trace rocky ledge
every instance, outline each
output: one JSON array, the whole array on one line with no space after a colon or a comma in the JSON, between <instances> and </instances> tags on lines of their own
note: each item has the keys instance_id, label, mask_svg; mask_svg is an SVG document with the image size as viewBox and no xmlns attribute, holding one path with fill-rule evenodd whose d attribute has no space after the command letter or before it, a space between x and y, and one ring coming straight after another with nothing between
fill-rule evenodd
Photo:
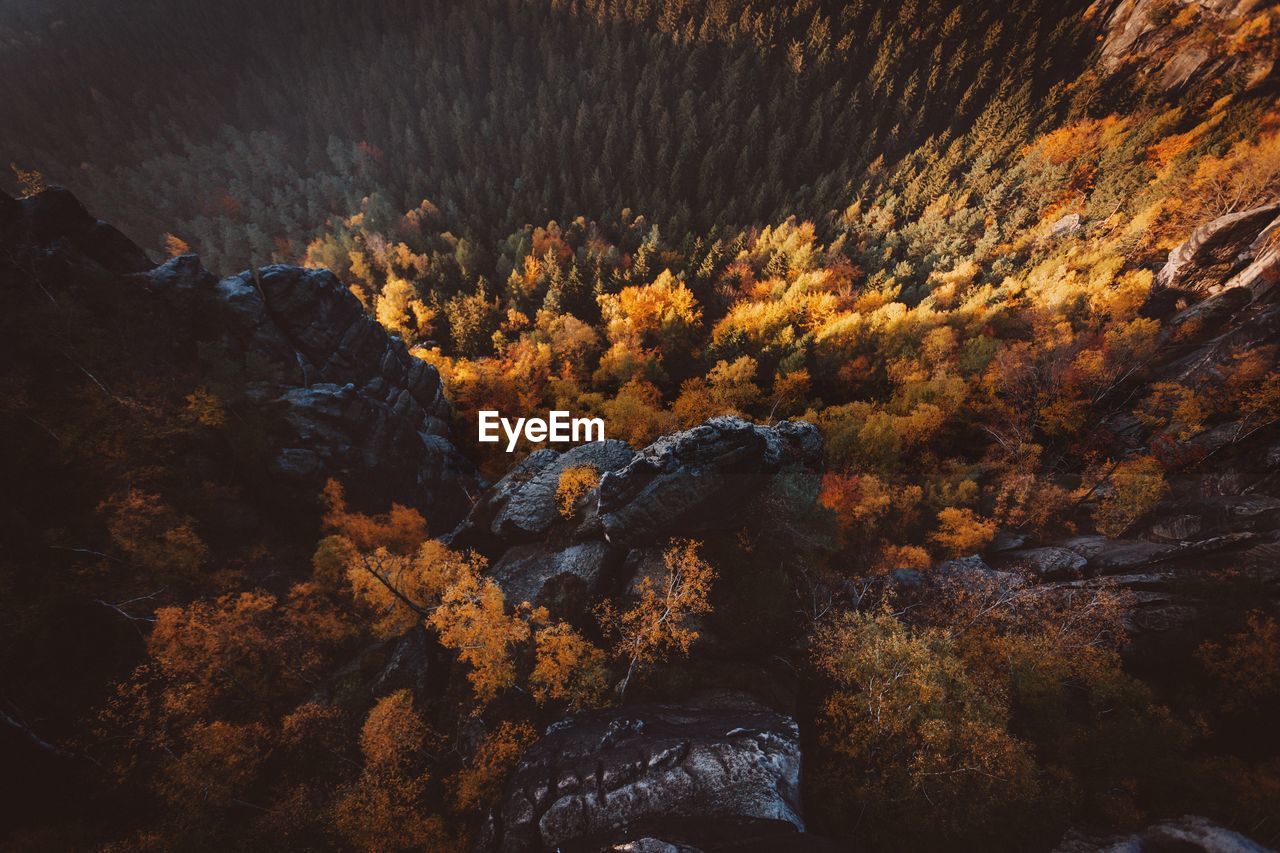
<instances>
[{"instance_id":1,"label":"rocky ledge","mask_svg":"<svg viewBox=\"0 0 1280 853\"><path fill-rule=\"evenodd\" d=\"M793 720L746 699L723 698L679 705L640 705L579 715L555 724L523 757L510 779L503 802L488 824L482 848L499 851L574 849L686 849L706 839L722 844L731 839L776 834L776 849L787 849L787 840L804 827L800 814L800 749L798 728ZM649 847L629 847L644 840Z\"/></svg>"},{"instance_id":2,"label":"rocky ledge","mask_svg":"<svg viewBox=\"0 0 1280 853\"><path fill-rule=\"evenodd\" d=\"M562 453L549 448L532 453L478 499L465 520L446 539L453 547L475 549L492 559L490 571L509 601L548 606L554 614L570 619L585 617L590 603L603 595L622 592L631 580L673 536L696 535L714 527L740 524L742 514L779 474L794 469L818 470L822 463L822 439L813 424L786 421L772 426L755 425L736 417L716 417L697 427L664 437L638 452L618 440L587 443ZM601 475L599 485L581 499L578 511L568 520L562 516L555 494L563 471L579 467L592 467Z\"/></svg>"},{"instance_id":3,"label":"rocky ledge","mask_svg":"<svg viewBox=\"0 0 1280 853\"><path fill-rule=\"evenodd\" d=\"M62 290L114 301L145 300L145 309L164 324L154 334L173 342L172 360L197 359L200 374L225 377L236 398L228 401L237 416L263 426L255 448L273 490L282 482L291 499L313 500L328 477L344 481L354 502L376 506L390 499L421 509L436 530L449 530L465 513L481 485L472 465L450 444L448 426L450 409L436 368L412 356L403 343L367 316L357 298L328 271L274 265L220 279L202 267L196 255L179 256L157 265L116 229L92 217L71 193L55 187L19 201L0 193L0 271L11 306L37 291L25 285L38 282L51 300ZM156 371L172 369L172 364L157 363Z\"/></svg>"}]
</instances>

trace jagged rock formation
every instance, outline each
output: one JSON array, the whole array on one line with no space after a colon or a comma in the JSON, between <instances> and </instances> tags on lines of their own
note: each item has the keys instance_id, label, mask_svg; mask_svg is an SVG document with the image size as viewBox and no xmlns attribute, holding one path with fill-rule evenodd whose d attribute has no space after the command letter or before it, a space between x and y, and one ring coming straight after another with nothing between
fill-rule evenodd
<instances>
[{"instance_id":1,"label":"jagged rock formation","mask_svg":"<svg viewBox=\"0 0 1280 853\"><path fill-rule=\"evenodd\" d=\"M553 615L568 616L587 611L600 592L608 574L608 562L618 559L616 553L606 542L596 540L571 545L558 551L550 551L543 545L533 543L513 546L492 566L490 573L503 589L505 598L512 603L528 602L536 606L546 606Z\"/></svg>"},{"instance_id":2,"label":"jagged rock formation","mask_svg":"<svg viewBox=\"0 0 1280 853\"><path fill-rule=\"evenodd\" d=\"M1172 250L1167 261L1155 278L1156 293L1169 291L1180 296L1191 294L1208 295L1236 287L1250 287L1253 300L1264 296L1280 275L1280 262L1276 249L1276 231L1280 224L1280 202L1223 215L1199 226L1184 243Z\"/></svg>"},{"instance_id":3,"label":"jagged rock formation","mask_svg":"<svg viewBox=\"0 0 1280 853\"><path fill-rule=\"evenodd\" d=\"M590 466L603 474L624 467L635 454L624 441L607 440L582 445L561 453L549 448L532 453L509 471L495 486L482 494L466 519L448 538L456 547L477 547L489 553L494 542L507 543L533 540L546 533L560 518L556 497L560 476L566 469Z\"/></svg>"},{"instance_id":4,"label":"jagged rock formation","mask_svg":"<svg viewBox=\"0 0 1280 853\"><path fill-rule=\"evenodd\" d=\"M540 851L572 845L574 849L593 849L649 837L655 843L696 845L702 838L723 842L768 830L790 832L804 829L799 800L800 766L799 731L794 721L746 699L725 699L676 706L647 705L583 714L555 724L523 758L509 781L505 799L488 826L483 848L504 851ZM785 835L776 840L782 848L788 839Z\"/></svg>"},{"instance_id":5,"label":"jagged rock formation","mask_svg":"<svg viewBox=\"0 0 1280 853\"><path fill-rule=\"evenodd\" d=\"M280 450L273 462L274 472L307 488L315 488L331 475L370 493L382 492L424 510L430 522L448 529L469 505L469 493L479 489L471 466L448 441L449 406L436 368L410 355L404 344L365 315L357 299L328 271L272 266L222 279L213 289L236 320L229 333L241 336L236 343L246 352L263 355L285 368L286 382L273 389L282 408ZM199 279L176 284L199 287L208 285ZM156 277L167 280L169 271L162 267ZM181 257L164 266L183 264Z\"/></svg>"},{"instance_id":6,"label":"jagged rock formation","mask_svg":"<svg viewBox=\"0 0 1280 853\"><path fill-rule=\"evenodd\" d=\"M815 470L821 465L822 443L816 428L804 422L784 422L772 427L754 425L735 417L719 417L695 428L664 437L637 454L622 441L591 442L562 453L547 448L531 454L479 498L466 519L445 539L454 547L476 549L492 558L490 571L510 601L545 605L562 617L582 616L592 600L607 592L623 592L644 565L651 565L671 536L696 533L719 523L733 522L775 475L793 465ZM583 499L584 510L570 520L562 517L556 496L560 475L569 468L591 466L602 474L599 486Z\"/></svg>"},{"instance_id":7,"label":"jagged rock formation","mask_svg":"<svg viewBox=\"0 0 1280 853\"><path fill-rule=\"evenodd\" d=\"M448 538L455 547L475 547L493 558L489 571L510 601L545 605L563 619L590 621L590 605L608 594L625 600L636 579L662 565L662 551L670 537L737 520L775 476L793 467L819 468L822 454L821 437L810 423L783 423L769 428L727 416L661 439L637 454L621 441L594 442L562 453L547 449L533 453L481 497L466 520ZM574 717L554 725L523 759L480 847L491 850L593 849L617 843L628 849L696 849L698 839L763 838L761 849L777 849L773 832L786 831L789 844L803 827L799 801L799 744L793 720L741 697L728 702L694 699L678 704L633 706ZM561 471L587 464L604 474L573 519L562 517L555 493Z\"/></svg>"},{"instance_id":8,"label":"jagged rock formation","mask_svg":"<svg viewBox=\"0 0 1280 853\"><path fill-rule=\"evenodd\" d=\"M822 440L815 427L805 422L783 422L774 427L760 427L732 417L716 417L695 428L664 437L640 452L627 466L601 479L599 513L607 540L620 543L641 543L680 533L685 534L707 529L732 519L735 510L786 465L797 464L813 468L821 466Z\"/></svg>"},{"instance_id":9,"label":"jagged rock formation","mask_svg":"<svg viewBox=\"0 0 1280 853\"><path fill-rule=\"evenodd\" d=\"M1053 853L1161 853L1174 850L1189 853L1268 853L1268 849L1237 833L1220 826L1202 817L1188 816L1155 824L1138 833L1102 838L1071 831L1055 849Z\"/></svg>"},{"instance_id":10,"label":"jagged rock formation","mask_svg":"<svg viewBox=\"0 0 1280 853\"><path fill-rule=\"evenodd\" d=\"M1240 76L1247 87L1256 86L1270 78L1275 68L1275 56L1232 48L1231 34L1267 6L1262 0L1176 0L1172 3L1159 0L1095 0L1086 13L1102 30L1103 42L1096 65L1103 75L1115 78L1132 74L1167 93L1175 93L1199 80Z\"/></svg>"},{"instance_id":11,"label":"jagged rock formation","mask_svg":"<svg viewBox=\"0 0 1280 853\"><path fill-rule=\"evenodd\" d=\"M375 506L394 500L422 509L433 524L447 530L464 514L479 486L477 474L448 440L449 407L436 369L409 354L404 344L366 316L358 300L328 271L278 266L218 279L189 254L156 265L116 229L93 218L68 191L52 188L25 200L0 197L0 245L7 261L3 272L18 292L24 281L39 283L53 300L56 288L78 286L82 279L94 287L142 299L164 319L166 334L218 364L205 368L231 371L238 386L232 405L250 409L266 423L262 452L269 479L291 485L299 498L312 500L328 477L344 480L353 500Z\"/></svg>"}]
</instances>

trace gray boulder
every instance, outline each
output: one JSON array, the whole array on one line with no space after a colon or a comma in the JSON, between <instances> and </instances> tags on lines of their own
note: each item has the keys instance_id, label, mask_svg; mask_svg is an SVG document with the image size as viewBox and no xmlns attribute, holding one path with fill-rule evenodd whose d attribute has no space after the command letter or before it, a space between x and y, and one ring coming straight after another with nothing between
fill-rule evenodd
<instances>
[{"instance_id":1,"label":"gray boulder","mask_svg":"<svg viewBox=\"0 0 1280 853\"><path fill-rule=\"evenodd\" d=\"M1181 505L1149 526L1151 536L1164 540L1179 541L1232 533L1255 532L1280 528L1280 499L1263 494L1209 496Z\"/></svg>"},{"instance_id":2,"label":"gray boulder","mask_svg":"<svg viewBox=\"0 0 1280 853\"><path fill-rule=\"evenodd\" d=\"M0 252L26 275L38 275L71 292L91 284L94 304L119 303L138 313L138 323L157 324L154 371L167 377L177 367L209 379L231 415L221 437L198 450L209 466L233 466L247 492L291 506L314 500L327 478L343 480L352 503L362 509L384 509L393 500L422 510L437 531L450 529L464 514L480 482L474 470L447 439L450 410L436 369L411 355L404 344L368 317L358 299L328 271L274 265L219 280L189 254L156 265L119 231L91 216L69 191L53 187L28 198L0 202Z\"/></svg>"},{"instance_id":3,"label":"gray boulder","mask_svg":"<svg viewBox=\"0 0 1280 853\"><path fill-rule=\"evenodd\" d=\"M1253 248L1260 235L1280 214L1280 202L1247 210L1226 214L1197 227L1186 241L1171 251L1167 261L1155 278L1154 287L1203 294L1212 293L1223 287L1232 272L1252 261L1257 249Z\"/></svg>"},{"instance_id":4,"label":"gray boulder","mask_svg":"<svg viewBox=\"0 0 1280 853\"><path fill-rule=\"evenodd\" d=\"M800 746L796 722L748 699L733 698L683 705L643 705L577 715L552 725L524 756L510 778L503 800L489 821L480 848L495 851L535 851L561 849L597 849L646 838L665 839L679 837L684 844L698 846L706 839L722 844L737 838L758 836L762 828L803 830L800 806Z\"/></svg>"},{"instance_id":5,"label":"gray boulder","mask_svg":"<svg viewBox=\"0 0 1280 853\"><path fill-rule=\"evenodd\" d=\"M1069 832L1053 853L1163 853L1167 851L1184 851L1188 853L1270 853L1269 849L1254 842L1245 836L1214 823L1206 818L1194 816L1187 816L1158 823L1139 832L1128 835L1105 837L1092 836L1075 831Z\"/></svg>"},{"instance_id":6,"label":"gray boulder","mask_svg":"<svg viewBox=\"0 0 1280 853\"><path fill-rule=\"evenodd\" d=\"M606 440L582 445L560 454L510 493L496 513L491 524L491 532L509 540L516 540L545 533L560 517L556 496L561 474L570 468L589 466L604 474L620 469L629 463L635 454L624 441Z\"/></svg>"},{"instance_id":7,"label":"gray boulder","mask_svg":"<svg viewBox=\"0 0 1280 853\"><path fill-rule=\"evenodd\" d=\"M999 554L995 562L998 567L1004 570L1025 574L1036 580L1058 580L1079 576L1087 564L1088 560L1077 553L1065 548L1051 546L1047 547L1012 550Z\"/></svg>"},{"instance_id":8,"label":"gray boulder","mask_svg":"<svg viewBox=\"0 0 1280 853\"><path fill-rule=\"evenodd\" d=\"M605 536L612 542L630 544L653 543L675 534L693 533L733 521L744 505L787 465L800 465L815 469L821 465L822 439L815 426L804 422L783 422L771 427L755 425L736 417L714 417L698 427L663 437L637 454L626 466L603 477L599 489L599 513Z\"/></svg>"},{"instance_id":9,"label":"gray boulder","mask_svg":"<svg viewBox=\"0 0 1280 853\"><path fill-rule=\"evenodd\" d=\"M510 470L506 475L480 497L464 520L444 539L456 547L476 548L497 557L509 543L538 540L561 519L556 494L561 474L568 468L590 466L603 474L623 467L634 457L634 451L624 442L616 439L584 444L561 453L549 448L535 451Z\"/></svg>"},{"instance_id":10,"label":"gray boulder","mask_svg":"<svg viewBox=\"0 0 1280 853\"><path fill-rule=\"evenodd\" d=\"M546 546L535 543L513 546L491 567L490 574L503 590L506 601L510 604L528 602L536 606L545 606L556 616L566 617L585 609L600 590L602 581L608 573L612 550L608 544L597 540L571 545L559 551L548 550Z\"/></svg>"}]
</instances>

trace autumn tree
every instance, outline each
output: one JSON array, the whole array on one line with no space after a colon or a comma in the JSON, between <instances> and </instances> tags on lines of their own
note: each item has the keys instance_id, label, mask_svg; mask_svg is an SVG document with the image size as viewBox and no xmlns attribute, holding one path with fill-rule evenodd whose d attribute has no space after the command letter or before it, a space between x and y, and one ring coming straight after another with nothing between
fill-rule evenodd
<instances>
[{"instance_id":1,"label":"autumn tree","mask_svg":"<svg viewBox=\"0 0 1280 853\"><path fill-rule=\"evenodd\" d=\"M468 760L451 781L455 806L460 812L473 814L480 813L497 801L502 792L503 784L525 751L537 738L537 733L529 723L505 721L483 737Z\"/></svg>"},{"instance_id":2,"label":"autumn tree","mask_svg":"<svg viewBox=\"0 0 1280 853\"><path fill-rule=\"evenodd\" d=\"M426 751L438 738L421 719L414 707L411 692L402 690L381 698L369 712L361 730L359 742L364 761L358 780L342 789L333 807L333 823L338 832L355 848L368 851L414 848L440 850L455 849L458 845L446 832L441 818L429 812L425 800L429 778L425 770Z\"/></svg>"},{"instance_id":3,"label":"autumn tree","mask_svg":"<svg viewBox=\"0 0 1280 853\"><path fill-rule=\"evenodd\" d=\"M537 703L562 702L572 712L601 705L608 688L607 677L606 654L564 622L541 628L535 634L535 665L528 679L532 694Z\"/></svg>"},{"instance_id":4,"label":"autumn tree","mask_svg":"<svg viewBox=\"0 0 1280 853\"><path fill-rule=\"evenodd\" d=\"M1152 510L1168 493L1169 489L1160 462L1149 456L1140 456L1114 464L1109 473L1102 476L1101 480L1103 495L1092 512L1094 521L1100 531L1110 537L1120 536L1138 520Z\"/></svg>"},{"instance_id":5,"label":"autumn tree","mask_svg":"<svg viewBox=\"0 0 1280 853\"><path fill-rule=\"evenodd\" d=\"M598 618L605 633L615 638L613 655L627 665L626 673L615 689L621 698L638 669L660 662L673 655L687 653L699 634L692 624L693 618L711 611L708 596L716 571L699 556L700 543L690 540L674 540L663 554L663 569L656 576L645 576L640 580L636 604L622 611L609 601L603 602L597 609Z\"/></svg>"},{"instance_id":6,"label":"autumn tree","mask_svg":"<svg viewBox=\"0 0 1280 853\"><path fill-rule=\"evenodd\" d=\"M1207 641L1197 649L1197 656L1217 687L1222 707L1229 712L1262 712L1280 703L1280 627L1274 618L1256 611L1249 614L1242 629L1222 641Z\"/></svg>"},{"instance_id":7,"label":"autumn tree","mask_svg":"<svg viewBox=\"0 0 1280 853\"><path fill-rule=\"evenodd\" d=\"M938 513L938 527L930 537L947 556L956 557L979 552L988 545L996 533L996 522L983 518L968 508L948 507Z\"/></svg>"},{"instance_id":8,"label":"autumn tree","mask_svg":"<svg viewBox=\"0 0 1280 853\"><path fill-rule=\"evenodd\" d=\"M972 679L948 632L937 629L911 630L889 612L842 614L818 629L813 641L815 667L835 685L820 711L819 736L831 756L824 769L828 785L843 790L842 801L856 803L873 826L893 825L898 817L916 815L909 822L917 839L932 830L946 837L962 836L1009 806L1033 796L1037 786L1030 748L1010 734L1007 708ZM858 822L854 814L839 815L851 827Z\"/></svg>"},{"instance_id":9,"label":"autumn tree","mask_svg":"<svg viewBox=\"0 0 1280 853\"><path fill-rule=\"evenodd\" d=\"M384 327L412 343L432 335L435 312L421 299L412 283L395 275L390 275L375 300L375 317Z\"/></svg>"},{"instance_id":10,"label":"autumn tree","mask_svg":"<svg viewBox=\"0 0 1280 853\"><path fill-rule=\"evenodd\" d=\"M561 472L557 483L556 500L559 511L562 517L570 520L577 513L579 504L583 498L598 486L600 478L599 471L592 465L567 468Z\"/></svg>"}]
</instances>

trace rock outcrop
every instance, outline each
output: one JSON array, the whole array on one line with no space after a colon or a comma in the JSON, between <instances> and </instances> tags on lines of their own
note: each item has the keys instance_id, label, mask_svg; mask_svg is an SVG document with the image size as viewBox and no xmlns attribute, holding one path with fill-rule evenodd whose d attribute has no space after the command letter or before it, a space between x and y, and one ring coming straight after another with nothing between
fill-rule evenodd
<instances>
[{"instance_id":1,"label":"rock outcrop","mask_svg":"<svg viewBox=\"0 0 1280 853\"><path fill-rule=\"evenodd\" d=\"M327 478L343 480L354 503L379 508L394 500L422 510L436 530L449 530L465 513L481 485L473 467L449 442L449 408L437 370L409 354L404 344L366 316L358 300L329 271L273 266L220 279L203 268L195 255L181 256L156 265L118 230L93 218L69 192L54 187L26 199L0 198L0 247L6 256L0 274L13 279L15 299L34 281L54 300L57 288L91 293L93 299L143 300L145 310L164 325L155 336L173 344L170 355L157 354L153 372L175 370L164 358L189 359L192 371L219 376L237 421L256 424L255 459L246 472L290 493L290 500L313 500Z\"/></svg>"},{"instance_id":2,"label":"rock outcrop","mask_svg":"<svg viewBox=\"0 0 1280 853\"><path fill-rule=\"evenodd\" d=\"M1275 57L1266 50L1243 49L1230 38L1266 7L1262 0L1095 0L1085 15L1101 29L1102 44L1096 65L1103 77L1122 80L1129 74L1169 94L1177 93L1201 81L1218 80L1238 75L1247 88L1256 86L1271 78L1275 68Z\"/></svg>"},{"instance_id":3,"label":"rock outcrop","mask_svg":"<svg viewBox=\"0 0 1280 853\"><path fill-rule=\"evenodd\" d=\"M607 440L584 444L561 453L553 449L542 449L531 454L509 472L492 488L482 495L465 520L450 536L453 545L460 547L479 547L485 551L485 544L530 541L542 536L561 518L556 496L561 474L571 468L590 467L603 474L623 468L636 454L624 441Z\"/></svg>"},{"instance_id":4,"label":"rock outcrop","mask_svg":"<svg viewBox=\"0 0 1280 853\"><path fill-rule=\"evenodd\" d=\"M599 515L607 540L622 544L642 543L672 535L695 533L733 520L738 509L786 465L798 465L816 469L821 465L822 439L815 427L805 422L783 422L773 427L758 426L734 417L716 417L697 427L659 439L634 457L625 467L605 475L600 482Z\"/></svg>"},{"instance_id":5,"label":"rock outcrop","mask_svg":"<svg viewBox=\"0 0 1280 853\"><path fill-rule=\"evenodd\" d=\"M1269 853L1269 849L1254 842L1245 836L1216 824L1203 817L1188 816L1158 823L1140 832L1128 835L1107 837L1092 836L1076 831L1070 832L1055 849L1053 853L1165 853L1169 851L1182 851L1186 853Z\"/></svg>"},{"instance_id":6,"label":"rock outcrop","mask_svg":"<svg viewBox=\"0 0 1280 853\"><path fill-rule=\"evenodd\" d=\"M527 752L511 776L502 803L488 825L482 848L496 851L591 850L648 838L669 845L697 846L705 839L723 843L767 831L798 831L804 828L800 807L800 752L798 728L793 720L748 700L730 698L680 705L638 705L616 710L586 713L557 723ZM670 849L651 845L633 849ZM786 848L785 837L775 849Z\"/></svg>"},{"instance_id":7,"label":"rock outcrop","mask_svg":"<svg viewBox=\"0 0 1280 853\"><path fill-rule=\"evenodd\" d=\"M506 551L500 560L491 567L490 573L502 589L506 600L511 603L528 602L536 606L545 606L555 616L567 617L586 612L597 598L609 573L609 561L616 558L616 552L605 542L595 540L570 545L560 550L550 550L544 545L532 543L515 546Z\"/></svg>"},{"instance_id":8,"label":"rock outcrop","mask_svg":"<svg viewBox=\"0 0 1280 853\"><path fill-rule=\"evenodd\" d=\"M265 392L281 410L277 423L279 451L272 462L273 472L307 489L318 489L329 476L341 479L354 494L385 495L423 510L434 529L449 530L470 506L470 495L480 490L473 467L448 441L450 408L437 370L409 354L406 346L365 315L360 303L329 271L271 266L222 279L212 289L233 319L227 334L242 351L266 358L283 370L281 381ZM183 285L166 267L185 263L179 257L151 276L153 280ZM190 286L208 286L199 276Z\"/></svg>"},{"instance_id":9,"label":"rock outcrop","mask_svg":"<svg viewBox=\"0 0 1280 853\"><path fill-rule=\"evenodd\" d=\"M1274 244L1275 231L1280 225L1280 202L1222 215L1197 227L1186 241L1171 251L1166 263L1157 274L1154 282L1157 290L1168 290L1183 294L1209 295L1232 287L1271 286L1280 272Z\"/></svg>"},{"instance_id":10,"label":"rock outcrop","mask_svg":"<svg viewBox=\"0 0 1280 853\"><path fill-rule=\"evenodd\" d=\"M561 453L548 448L532 453L480 496L464 521L444 539L453 547L475 549L491 558L490 573L511 601L546 606L565 619L583 615L594 597L625 593L640 573L661 565L661 553L672 535L699 533L720 524L740 522L744 510L775 476L793 466L816 470L821 465L822 441L815 427L799 421L761 427L733 417L719 417L694 428L665 437L636 454L625 442L614 440L587 443ZM575 467L591 467L602 474L599 485L582 499L578 512L565 519L558 502L557 490L562 472Z\"/></svg>"}]
</instances>

